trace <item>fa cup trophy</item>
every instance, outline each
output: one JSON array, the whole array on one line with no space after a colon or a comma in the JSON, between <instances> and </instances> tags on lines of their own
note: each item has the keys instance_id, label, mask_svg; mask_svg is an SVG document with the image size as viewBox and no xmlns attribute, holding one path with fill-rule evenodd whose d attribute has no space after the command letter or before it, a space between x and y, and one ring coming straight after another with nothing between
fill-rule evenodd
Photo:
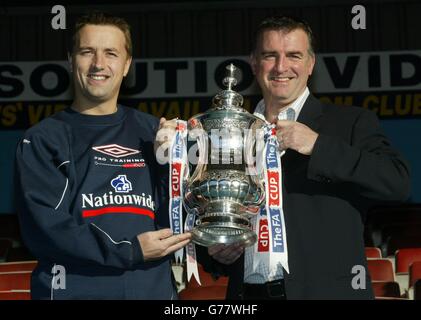
<instances>
[{"instance_id":1,"label":"fa cup trophy","mask_svg":"<svg viewBox=\"0 0 421 320\"><path fill-rule=\"evenodd\" d=\"M183 200L184 206L188 213L196 215L196 222L192 230L193 242L205 246L216 244L227 244L238 243L246 246L253 245L256 241L257 237L250 222L250 217L256 214L265 200L265 188L262 181L262 177L259 173L258 167L259 150L258 146L263 140L263 136L259 137L265 122L242 108L243 102L243 97L232 89L237 83L234 73L236 67L232 64L227 66L228 75L222 82L227 88L216 95L213 99L213 107L207 111L190 118L187 123L187 129L189 136L189 140L197 142L198 160L195 166L190 165L191 169L190 175L185 179Z\"/></svg>"}]
</instances>

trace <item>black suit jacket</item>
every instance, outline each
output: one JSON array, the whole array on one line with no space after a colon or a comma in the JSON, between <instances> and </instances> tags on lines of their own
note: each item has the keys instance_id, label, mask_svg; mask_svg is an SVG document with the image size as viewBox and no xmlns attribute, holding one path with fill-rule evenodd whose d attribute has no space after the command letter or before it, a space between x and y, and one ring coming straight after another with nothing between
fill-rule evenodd
<instances>
[{"instance_id":1,"label":"black suit jacket","mask_svg":"<svg viewBox=\"0 0 421 320\"><path fill-rule=\"evenodd\" d=\"M390 145L379 126L377 118L373 112L357 107L344 107L323 104L311 94L304 104L297 121L306 125L319 134L311 156L306 156L289 149L282 158L284 209L290 274L284 273L287 299L368 299L373 297L369 276L367 271L366 289L352 289L352 278L357 275L352 272L354 266L362 266L367 270L363 239L364 217L367 210L378 201L386 200L405 201L409 194L409 168L405 161ZM227 299L240 299L243 279L243 256L230 266L223 266L208 256L202 262L208 270L218 273L222 271L230 276Z\"/></svg>"}]
</instances>

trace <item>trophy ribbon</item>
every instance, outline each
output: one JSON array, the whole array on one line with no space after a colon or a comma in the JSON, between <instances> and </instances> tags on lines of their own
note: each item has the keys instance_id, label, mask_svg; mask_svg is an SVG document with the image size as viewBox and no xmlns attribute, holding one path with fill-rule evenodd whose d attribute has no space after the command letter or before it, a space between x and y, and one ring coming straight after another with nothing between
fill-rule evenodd
<instances>
[{"instance_id":1,"label":"trophy ribbon","mask_svg":"<svg viewBox=\"0 0 421 320\"><path fill-rule=\"evenodd\" d=\"M276 136L276 130L274 125L267 125L265 128L264 169L264 173L266 193L266 200L265 209L267 217L267 226L269 242L269 277L275 276L279 262L288 274L289 272L287 245L287 241L282 200L282 178L281 155L279 149L279 143ZM259 217L259 223L263 220Z\"/></svg>"},{"instance_id":2,"label":"trophy ribbon","mask_svg":"<svg viewBox=\"0 0 421 320\"><path fill-rule=\"evenodd\" d=\"M183 198L183 181L185 172L188 167L186 169L187 157L187 125L186 121L176 119L176 132L170 146L169 155L169 162L170 166L169 175L170 180L169 201L169 216L170 226L174 235L183 233L182 196ZM183 247L175 252L175 257L176 263L183 263Z\"/></svg>"},{"instance_id":3,"label":"trophy ribbon","mask_svg":"<svg viewBox=\"0 0 421 320\"><path fill-rule=\"evenodd\" d=\"M259 269L259 265L261 264L265 265L269 258L269 236L268 223L266 211L265 207L261 207L258 214L254 219L254 229L258 237L257 241L254 245L253 272L255 272Z\"/></svg>"},{"instance_id":4,"label":"trophy ribbon","mask_svg":"<svg viewBox=\"0 0 421 320\"><path fill-rule=\"evenodd\" d=\"M186 247L187 263L187 282L189 282L192 275L193 275L199 285L201 285L198 269L196 255L195 245L193 242L189 242ZM185 231L190 231L193 229L195 222L196 214L190 212L187 216L185 223Z\"/></svg>"}]
</instances>

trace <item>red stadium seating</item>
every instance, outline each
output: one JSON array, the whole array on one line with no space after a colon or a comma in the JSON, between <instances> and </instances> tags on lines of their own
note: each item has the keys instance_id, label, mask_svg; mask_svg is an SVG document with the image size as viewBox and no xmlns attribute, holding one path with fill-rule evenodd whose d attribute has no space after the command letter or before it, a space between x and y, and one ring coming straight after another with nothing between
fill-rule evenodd
<instances>
[{"instance_id":1,"label":"red stadium seating","mask_svg":"<svg viewBox=\"0 0 421 320\"><path fill-rule=\"evenodd\" d=\"M409 267L413 262L417 261L421 261L421 248L403 248L405 249L400 249L396 251L395 257L396 267L396 273L408 273L409 271Z\"/></svg>"},{"instance_id":2,"label":"red stadium seating","mask_svg":"<svg viewBox=\"0 0 421 320\"><path fill-rule=\"evenodd\" d=\"M38 262L36 261L21 261L17 262L8 262L0 263L0 273L6 272L21 271L33 271L35 268Z\"/></svg>"},{"instance_id":3,"label":"red stadium seating","mask_svg":"<svg viewBox=\"0 0 421 320\"><path fill-rule=\"evenodd\" d=\"M29 290L22 290L18 291L0 291L0 300L31 300L31 295Z\"/></svg>"},{"instance_id":4,"label":"red stadium seating","mask_svg":"<svg viewBox=\"0 0 421 320\"><path fill-rule=\"evenodd\" d=\"M226 292L227 286L207 286L205 287L194 287L188 288L188 287L184 289L179 292L179 299L182 300L224 300L226 296Z\"/></svg>"},{"instance_id":5,"label":"red stadium seating","mask_svg":"<svg viewBox=\"0 0 421 320\"><path fill-rule=\"evenodd\" d=\"M179 300L224 300L226 296L226 293L228 281L228 277L220 277L217 279L212 278L211 274L205 272L202 266L198 263L198 271L200 279L201 285L198 284L194 278L191 278L184 289L179 292Z\"/></svg>"},{"instance_id":6,"label":"red stadium seating","mask_svg":"<svg viewBox=\"0 0 421 320\"><path fill-rule=\"evenodd\" d=\"M397 298L401 297L400 288L399 284L397 282L391 281L375 281L371 283L373 284L372 285L375 297L397 297Z\"/></svg>"},{"instance_id":7,"label":"red stadium seating","mask_svg":"<svg viewBox=\"0 0 421 320\"><path fill-rule=\"evenodd\" d=\"M0 273L0 291L21 290L30 290L31 271L17 271L15 272L4 272Z\"/></svg>"},{"instance_id":8,"label":"red stadium seating","mask_svg":"<svg viewBox=\"0 0 421 320\"><path fill-rule=\"evenodd\" d=\"M388 259L369 259L367 260L368 264L368 267L372 282L373 281L395 281L394 271L392 262Z\"/></svg>"},{"instance_id":9,"label":"red stadium seating","mask_svg":"<svg viewBox=\"0 0 421 320\"><path fill-rule=\"evenodd\" d=\"M421 261L415 261L417 262L413 262L409 267L409 287L413 287L416 281L421 279Z\"/></svg>"},{"instance_id":10,"label":"red stadium seating","mask_svg":"<svg viewBox=\"0 0 421 320\"><path fill-rule=\"evenodd\" d=\"M379 248L375 247L365 247L365 254L367 258L382 258L381 251Z\"/></svg>"}]
</instances>

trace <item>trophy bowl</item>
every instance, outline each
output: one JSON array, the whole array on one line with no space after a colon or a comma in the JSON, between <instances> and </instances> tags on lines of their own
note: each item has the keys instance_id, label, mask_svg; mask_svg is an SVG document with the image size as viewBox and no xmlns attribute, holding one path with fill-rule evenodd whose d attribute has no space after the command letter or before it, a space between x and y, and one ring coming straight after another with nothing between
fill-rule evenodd
<instances>
[{"instance_id":1,"label":"trophy bowl","mask_svg":"<svg viewBox=\"0 0 421 320\"><path fill-rule=\"evenodd\" d=\"M192 230L192 239L194 243L205 246L217 244L230 244L237 243L246 246L252 245L256 242L257 238L249 218L257 214L265 198L264 185L256 167L256 154L260 154L259 143L264 140L258 136L265 122L242 108L243 97L231 89L237 82L234 76L235 67L231 64L227 67L229 74L224 80L227 89L220 92L213 99L213 107L205 112L197 115L189 119L187 125L189 137L189 141L194 141L197 147L198 159L192 173L184 182L184 192L183 203L187 212L196 214L196 224Z\"/></svg>"}]
</instances>

